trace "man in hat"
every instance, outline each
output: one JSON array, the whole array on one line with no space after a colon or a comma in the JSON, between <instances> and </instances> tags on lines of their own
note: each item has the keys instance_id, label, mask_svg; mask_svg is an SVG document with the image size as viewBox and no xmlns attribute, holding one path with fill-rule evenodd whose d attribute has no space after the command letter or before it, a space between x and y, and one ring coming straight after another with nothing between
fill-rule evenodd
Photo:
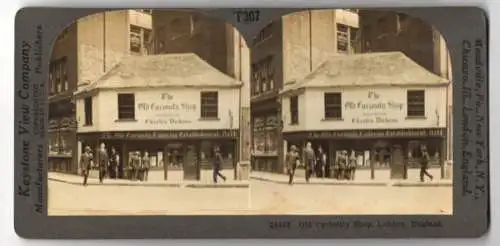
<instances>
[{"instance_id":1,"label":"man in hat","mask_svg":"<svg viewBox=\"0 0 500 246\"><path fill-rule=\"evenodd\" d=\"M225 181L226 181L226 177L219 172L222 170L223 158L220 152L220 148L217 146L215 146L214 149L213 171L213 179L214 183L217 183L217 177L219 176Z\"/></svg>"},{"instance_id":2,"label":"man in hat","mask_svg":"<svg viewBox=\"0 0 500 246\"><path fill-rule=\"evenodd\" d=\"M88 146L86 146L84 152L81 157L80 162L81 167L82 169L82 173L84 177L83 184L85 187L87 184L87 182L89 174L93 159L93 155L90 147Z\"/></svg>"},{"instance_id":3,"label":"man in hat","mask_svg":"<svg viewBox=\"0 0 500 246\"><path fill-rule=\"evenodd\" d=\"M109 178L115 179L118 178L118 171L119 157L117 153L116 154L116 150L113 146L111 149L111 155L109 158L109 168L108 172L109 174Z\"/></svg>"},{"instance_id":4,"label":"man in hat","mask_svg":"<svg viewBox=\"0 0 500 246\"><path fill-rule=\"evenodd\" d=\"M102 184L108 168L109 164L109 159L106 147L107 146L103 143L101 143L98 157L99 159L98 166L99 164L99 182Z\"/></svg>"},{"instance_id":5,"label":"man in hat","mask_svg":"<svg viewBox=\"0 0 500 246\"><path fill-rule=\"evenodd\" d=\"M287 154L286 158L287 168L287 172L289 176L289 184L291 185L293 184L293 180L296 168L300 158L295 145L292 145L290 148L289 152Z\"/></svg>"},{"instance_id":6,"label":"man in hat","mask_svg":"<svg viewBox=\"0 0 500 246\"><path fill-rule=\"evenodd\" d=\"M140 151L135 151L132 156L131 159L131 179L135 181L141 180L141 171L140 173L141 160Z\"/></svg>"},{"instance_id":7,"label":"man in hat","mask_svg":"<svg viewBox=\"0 0 500 246\"><path fill-rule=\"evenodd\" d=\"M307 142L305 150L305 158L306 163L305 174L306 182L309 182L311 176L313 172L315 166L315 162L316 160L314 151L310 142Z\"/></svg>"},{"instance_id":8,"label":"man in hat","mask_svg":"<svg viewBox=\"0 0 500 246\"><path fill-rule=\"evenodd\" d=\"M150 159L148 151L144 152L144 156L143 156L141 164L141 169L143 170L142 179L144 181L148 181L148 177L150 166Z\"/></svg>"},{"instance_id":9,"label":"man in hat","mask_svg":"<svg viewBox=\"0 0 500 246\"><path fill-rule=\"evenodd\" d=\"M433 180L433 176L427 171L428 169L428 164L430 160L429 153L428 155L427 149L425 145L422 145L421 148L421 153L422 153L421 157L421 161L420 178L421 182L424 182L424 178L425 176L429 177L431 181Z\"/></svg>"}]
</instances>

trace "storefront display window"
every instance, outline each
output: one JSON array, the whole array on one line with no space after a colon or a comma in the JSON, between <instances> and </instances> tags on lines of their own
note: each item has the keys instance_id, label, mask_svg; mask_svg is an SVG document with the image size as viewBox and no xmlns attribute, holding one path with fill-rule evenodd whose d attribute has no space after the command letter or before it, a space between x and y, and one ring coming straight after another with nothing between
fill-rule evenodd
<instances>
[{"instance_id":1,"label":"storefront display window","mask_svg":"<svg viewBox=\"0 0 500 246\"><path fill-rule=\"evenodd\" d=\"M277 134L278 136L278 132L277 116L272 115L265 117L258 117L254 118L253 131L253 140L254 150L255 154L277 154L278 145L277 140L278 142Z\"/></svg>"},{"instance_id":2,"label":"storefront display window","mask_svg":"<svg viewBox=\"0 0 500 246\"><path fill-rule=\"evenodd\" d=\"M71 157L73 153L73 149L74 135L72 132L54 132L49 134L49 156L64 156Z\"/></svg>"},{"instance_id":3,"label":"storefront display window","mask_svg":"<svg viewBox=\"0 0 500 246\"><path fill-rule=\"evenodd\" d=\"M214 146L218 146L223 159L223 168L233 168L234 164L234 150L235 152L234 144L230 142L224 142L210 141L202 141L201 145L200 154L202 166L206 168L211 168L213 164L214 158Z\"/></svg>"},{"instance_id":4,"label":"storefront display window","mask_svg":"<svg viewBox=\"0 0 500 246\"><path fill-rule=\"evenodd\" d=\"M184 163L184 156L183 145L179 143L174 143L176 144L168 144L167 147L167 155L166 159L169 167L175 168L179 168L183 167Z\"/></svg>"}]
</instances>

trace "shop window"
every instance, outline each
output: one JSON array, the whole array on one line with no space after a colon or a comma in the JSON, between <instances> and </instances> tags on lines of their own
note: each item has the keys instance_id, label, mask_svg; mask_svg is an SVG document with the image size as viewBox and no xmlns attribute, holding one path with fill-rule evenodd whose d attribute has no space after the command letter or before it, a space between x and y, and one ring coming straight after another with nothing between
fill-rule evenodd
<instances>
[{"instance_id":1,"label":"shop window","mask_svg":"<svg viewBox=\"0 0 500 246\"><path fill-rule=\"evenodd\" d=\"M349 52L349 27L346 25L341 24L337 24L337 51L340 52Z\"/></svg>"},{"instance_id":2,"label":"shop window","mask_svg":"<svg viewBox=\"0 0 500 246\"><path fill-rule=\"evenodd\" d=\"M84 99L84 107L85 121L85 125L92 125L93 123L93 118L92 103L92 97L88 97Z\"/></svg>"},{"instance_id":3,"label":"shop window","mask_svg":"<svg viewBox=\"0 0 500 246\"><path fill-rule=\"evenodd\" d=\"M73 150L74 136L72 136L72 132L60 130L53 132L49 134L49 156L60 156L71 157L73 153Z\"/></svg>"},{"instance_id":4,"label":"shop window","mask_svg":"<svg viewBox=\"0 0 500 246\"><path fill-rule=\"evenodd\" d=\"M218 118L218 92L201 92L201 118L205 119L210 118Z\"/></svg>"},{"instance_id":5,"label":"shop window","mask_svg":"<svg viewBox=\"0 0 500 246\"><path fill-rule=\"evenodd\" d=\"M174 143L172 144L168 144L167 147L167 154L166 158L165 158L169 167L174 168L182 168L184 164L184 152L183 145L179 143Z\"/></svg>"},{"instance_id":6,"label":"shop window","mask_svg":"<svg viewBox=\"0 0 500 246\"><path fill-rule=\"evenodd\" d=\"M219 147L220 151L223 161L222 165L223 169L229 169L234 168L234 163L235 147L234 143L230 142L208 141L202 141L201 144L200 154L202 166L206 168L210 168L213 166L214 158L214 153L215 155L214 149L216 146Z\"/></svg>"},{"instance_id":7,"label":"shop window","mask_svg":"<svg viewBox=\"0 0 500 246\"><path fill-rule=\"evenodd\" d=\"M265 122L265 117L255 117L253 120L253 130L252 134L253 138L253 148L254 152L259 153L264 153L265 151Z\"/></svg>"},{"instance_id":8,"label":"shop window","mask_svg":"<svg viewBox=\"0 0 500 246\"><path fill-rule=\"evenodd\" d=\"M298 102L298 96L293 96L291 97L290 98L290 108L291 120L290 124L298 124L299 122Z\"/></svg>"},{"instance_id":9,"label":"shop window","mask_svg":"<svg viewBox=\"0 0 500 246\"><path fill-rule=\"evenodd\" d=\"M413 90L407 92L407 116L410 117L425 117L425 91L423 90Z\"/></svg>"},{"instance_id":10,"label":"shop window","mask_svg":"<svg viewBox=\"0 0 500 246\"><path fill-rule=\"evenodd\" d=\"M134 120L135 118L135 95L133 94L118 94L118 119L121 120Z\"/></svg>"},{"instance_id":11,"label":"shop window","mask_svg":"<svg viewBox=\"0 0 500 246\"><path fill-rule=\"evenodd\" d=\"M326 93L325 92L324 97L325 118L326 119L341 119L342 117L342 100L341 93Z\"/></svg>"}]
</instances>

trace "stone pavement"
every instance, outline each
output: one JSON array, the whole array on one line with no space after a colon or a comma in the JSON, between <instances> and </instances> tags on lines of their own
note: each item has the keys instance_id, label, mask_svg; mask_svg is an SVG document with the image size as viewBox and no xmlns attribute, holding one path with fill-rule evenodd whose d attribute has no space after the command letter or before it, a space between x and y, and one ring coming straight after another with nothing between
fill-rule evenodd
<instances>
[{"instance_id":1,"label":"stone pavement","mask_svg":"<svg viewBox=\"0 0 500 246\"><path fill-rule=\"evenodd\" d=\"M315 185L340 185L363 186L387 186L410 187L452 187L452 179L440 179L440 168L433 168L428 171L435 177L431 182L426 178L426 182L420 182L419 177L419 169L412 169L408 170L408 180L400 180L390 179L390 170L375 170L375 179L371 180L371 171L363 169L356 171L356 176L355 180L340 180L321 178L312 177L308 185L314 184ZM252 171L250 175L251 179L283 184L288 184L288 176L284 174L266 172ZM304 179L305 173L303 169L297 169L294 179L294 184L306 184L305 177Z\"/></svg>"},{"instance_id":2,"label":"stone pavement","mask_svg":"<svg viewBox=\"0 0 500 246\"><path fill-rule=\"evenodd\" d=\"M181 181L177 180L173 181L136 181L116 179L104 179L103 184L99 184L99 180L97 178L89 177L87 184L90 186L100 185L98 186L139 186L162 187L176 187L199 188L249 188L249 181L241 181L229 179L225 182L221 180L220 182L216 184L205 180L201 181L193 181L185 180ZM66 174L62 173L52 172L48 172L48 180L70 184L77 185L82 185L83 177L79 175Z\"/></svg>"}]
</instances>

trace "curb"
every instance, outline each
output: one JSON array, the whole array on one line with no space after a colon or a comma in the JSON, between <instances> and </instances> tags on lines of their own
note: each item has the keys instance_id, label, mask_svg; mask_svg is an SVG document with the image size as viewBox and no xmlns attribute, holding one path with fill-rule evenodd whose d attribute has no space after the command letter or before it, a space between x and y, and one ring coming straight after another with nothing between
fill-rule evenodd
<instances>
[{"instance_id":1,"label":"curb","mask_svg":"<svg viewBox=\"0 0 500 246\"><path fill-rule=\"evenodd\" d=\"M144 183L107 183L105 182L101 184L97 183L88 183L87 186L129 186L152 187L162 187L185 188L249 188L249 184L181 184L183 183L176 184L172 184L164 183L166 184ZM74 185L82 186L82 182L67 181L67 180L55 178L48 178L48 180L67 184Z\"/></svg>"},{"instance_id":2,"label":"curb","mask_svg":"<svg viewBox=\"0 0 500 246\"><path fill-rule=\"evenodd\" d=\"M293 185L315 185L336 186L388 186L389 184L385 182L377 182L363 183L355 182L351 183L347 182L316 182L312 181L309 183L304 182L306 181L300 181L298 182L294 181ZM280 184L284 184L288 185L288 182L284 181L279 181L266 178L258 177L251 177L251 179L267 182L270 182Z\"/></svg>"},{"instance_id":3,"label":"curb","mask_svg":"<svg viewBox=\"0 0 500 246\"><path fill-rule=\"evenodd\" d=\"M395 187L453 187L453 184L451 183L393 183L392 186Z\"/></svg>"},{"instance_id":4,"label":"curb","mask_svg":"<svg viewBox=\"0 0 500 246\"><path fill-rule=\"evenodd\" d=\"M350 182L330 182L326 183L313 182L307 183L302 181L292 183L295 185L314 185L337 186L376 186L381 187L379 186L400 187L451 187L454 185L451 183L411 183L393 182L395 183L387 182L381 182L383 181L375 182L377 181L364 183L356 182L348 183ZM251 179L267 182L275 183L280 184L288 184L288 182L259 177L251 177Z\"/></svg>"}]
</instances>

